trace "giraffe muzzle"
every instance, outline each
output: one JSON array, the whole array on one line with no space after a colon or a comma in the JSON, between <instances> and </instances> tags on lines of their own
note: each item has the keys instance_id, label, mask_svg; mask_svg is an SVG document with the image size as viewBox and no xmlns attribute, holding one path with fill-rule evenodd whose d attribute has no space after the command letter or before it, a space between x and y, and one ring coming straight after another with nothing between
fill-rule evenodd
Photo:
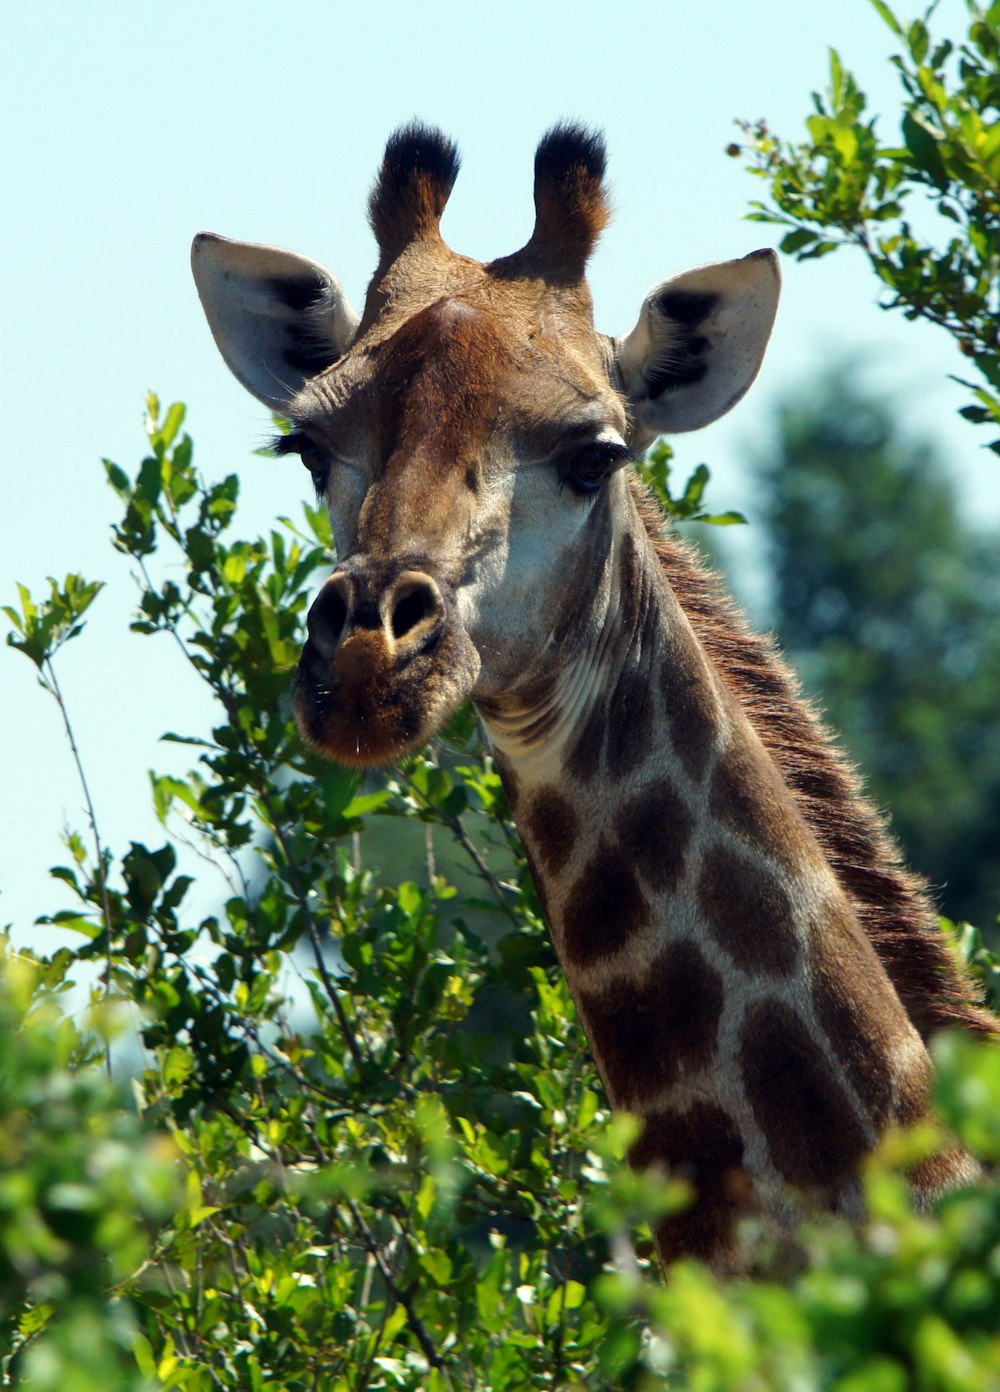
<instances>
[{"instance_id":1,"label":"giraffe muzzle","mask_svg":"<svg viewBox=\"0 0 1000 1392\"><path fill-rule=\"evenodd\" d=\"M338 762L363 767L391 762L427 740L470 692L479 670L479 657L458 618L453 592L426 570L396 565L380 565L354 556L329 577L311 607L307 620L308 638L296 677L295 712L304 737L320 752Z\"/></svg>"}]
</instances>

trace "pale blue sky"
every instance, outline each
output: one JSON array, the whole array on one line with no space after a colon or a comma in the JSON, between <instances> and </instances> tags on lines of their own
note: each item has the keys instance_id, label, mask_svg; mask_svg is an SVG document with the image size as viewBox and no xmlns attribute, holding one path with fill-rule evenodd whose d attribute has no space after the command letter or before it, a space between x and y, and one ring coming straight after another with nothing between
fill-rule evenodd
<instances>
[{"instance_id":1,"label":"pale blue sky","mask_svg":"<svg viewBox=\"0 0 1000 1392\"><path fill-rule=\"evenodd\" d=\"M46 575L75 570L109 581L86 635L65 649L59 669L89 772L105 839L121 853L130 836L158 843L145 770L184 767L178 748L157 744L162 730L202 730L213 712L167 644L126 634L133 597L127 566L109 547L109 524L118 515L99 462L105 454L133 472L142 454L143 393L187 400L200 469L211 478L239 469L247 498L246 532L296 508L308 487L298 463L261 460L251 453L268 431L267 414L229 377L204 323L187 267L191 235L201 229L295 248L329 264L358 304L374 260L363 208L388 132L416 114L457 138L465 162L443 226L454 248L482 259L512 251L531 230L531 157L540 134L559 118L578 117L606 130L616 218L593 262L591 277L600 328L627 331L650 284L691 264L739 256L772 239L767 229L741 221L757 186L725 152L737 117L766 117L783 135L798 135L812 89L825 85L828 45L837 46L880 110L896 110L890 35L864 0L812 7L798 0L529 3L238 1L44 3L6 8L0 24L0 99L5 199L0 231L7 465L0 476L0 602L12 602L18 579L40 593ZM829 356L866 345L881 381L902 393L916 422L945 439L958 471L998 491L972 432L953 417L962 395L943 378L960 367L944 339L879 313L874 282L858 258L840 255L804 269L785 263L786 288L772 349L753 394L725 422L679 443L682 467L706 460L713 469L712 504L754 510L739 468L777 395L819 371ZM58 716L20 655L1 649L0 921L14 921L23 940L35 915L64 905L45 870L62 859L60 827L84 828L82 802ZM957 30L962 0L943 0L937 24ZM759 544L751 527L739 541L749 556Z\"/></svg>"}]
</instances>

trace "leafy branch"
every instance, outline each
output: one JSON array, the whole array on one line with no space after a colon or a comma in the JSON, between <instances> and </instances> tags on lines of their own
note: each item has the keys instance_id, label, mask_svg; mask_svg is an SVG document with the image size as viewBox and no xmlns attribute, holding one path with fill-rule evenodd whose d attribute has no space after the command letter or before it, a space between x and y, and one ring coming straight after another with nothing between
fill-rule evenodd
<instances>
[{"instance_id":1,"label":"leafy branch","mask_svg":"<svg viewBox=\"0 0 1000 1392\"><path fill-rule=\"evenodd\" d=\"M901 48L892 58L904 95L899 141L884 143L876 118L867 114L867 97L835 51L830 54L830 88L813 96L814 113L806 120L807 140L797 143L783 141L763 120L740 123L745 142L730 145L730 153L745 160L750 173L768 184L769 200L752 203L751 219L787 227L780 248L800 261L816 260L847 244L860 248L888 293L882 306L946 330L982 380L955 377L973 397L960 413L973 424L1000 427L1000 7L967 1L969 24L963 42L933 38L930 26L933 4L924 17L904 25L884 0L870 0ZM927 208L937 215L943 236L933 241L919 232ZM987 447L1000 454L1000 438Z\"/></svg>"}]
</instances>

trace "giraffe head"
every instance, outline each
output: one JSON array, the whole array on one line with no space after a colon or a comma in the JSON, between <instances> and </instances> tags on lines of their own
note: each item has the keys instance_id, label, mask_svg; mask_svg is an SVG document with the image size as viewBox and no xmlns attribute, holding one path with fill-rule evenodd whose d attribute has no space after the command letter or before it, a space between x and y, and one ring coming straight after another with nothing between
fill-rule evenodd
<instances>
[{"instance_id":1,"label":"giraffe head","mask_svg":"<svg viewBox=\"0 0 1000 1392\"><path fill-rule=\"evenodd\" d=\"M191 253L197 286L216 342L233 373L259 399L293 423L277 449L300 454L330 509L338 562L312 606L296 686L296 713L307 740L340 763L385 763L426 741L465 698L501 705L551 677L588 633L607 590L610 557L629 497L623 467L659 433L696 429L723 414L745 393L759 368L778 302L778 271L772 251L687 272L653 287L630 334L617 339L595 332L585 263L608 217L602 142L580 126L559 126L544 137L535 155L535 228L521 251L484 264L449 250L438 226L460 164L454 145L433 129L413 124L390 138L369 205L380 258L360 318L329 270L297 254L201 234Z\"/></svg>"}]
</instances>

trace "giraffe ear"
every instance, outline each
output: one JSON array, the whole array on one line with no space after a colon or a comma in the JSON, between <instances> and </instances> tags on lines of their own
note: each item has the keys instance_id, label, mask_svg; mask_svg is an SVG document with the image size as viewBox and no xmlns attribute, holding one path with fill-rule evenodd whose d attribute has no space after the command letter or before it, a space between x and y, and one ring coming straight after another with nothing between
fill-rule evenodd
<instances>
[{"instance_id":1,"label":"giraffe ear","mask_svg":"<svg viewBox=\"0 0 1000 1392\"><path fill-rule=\"evenodd\" d=\"M781 284L776 252L760 250L740 259L690 270L655 286L645 299L637 325L628 336L616 341L616 365L637 426L655 434L690 431L708 424L724 414L745 394L759 370L775 317Z\"/></svg>"},{"instance_id":2,"label":"giraffe ear","mask_svg":"<svg viewBox=\"0 0 1000 1392\"><path fill-rule=\"evenodd\" d=\"M316 375L345 353L354 337L359 321L336 278L324 267L300 255L272 247L234 241L208 233L200 233L192 244L192 268L196 286L211 330L221 354L238 380L256 397L272 409L283 413L306 380Z\"/></svg>"}]
</instances>

